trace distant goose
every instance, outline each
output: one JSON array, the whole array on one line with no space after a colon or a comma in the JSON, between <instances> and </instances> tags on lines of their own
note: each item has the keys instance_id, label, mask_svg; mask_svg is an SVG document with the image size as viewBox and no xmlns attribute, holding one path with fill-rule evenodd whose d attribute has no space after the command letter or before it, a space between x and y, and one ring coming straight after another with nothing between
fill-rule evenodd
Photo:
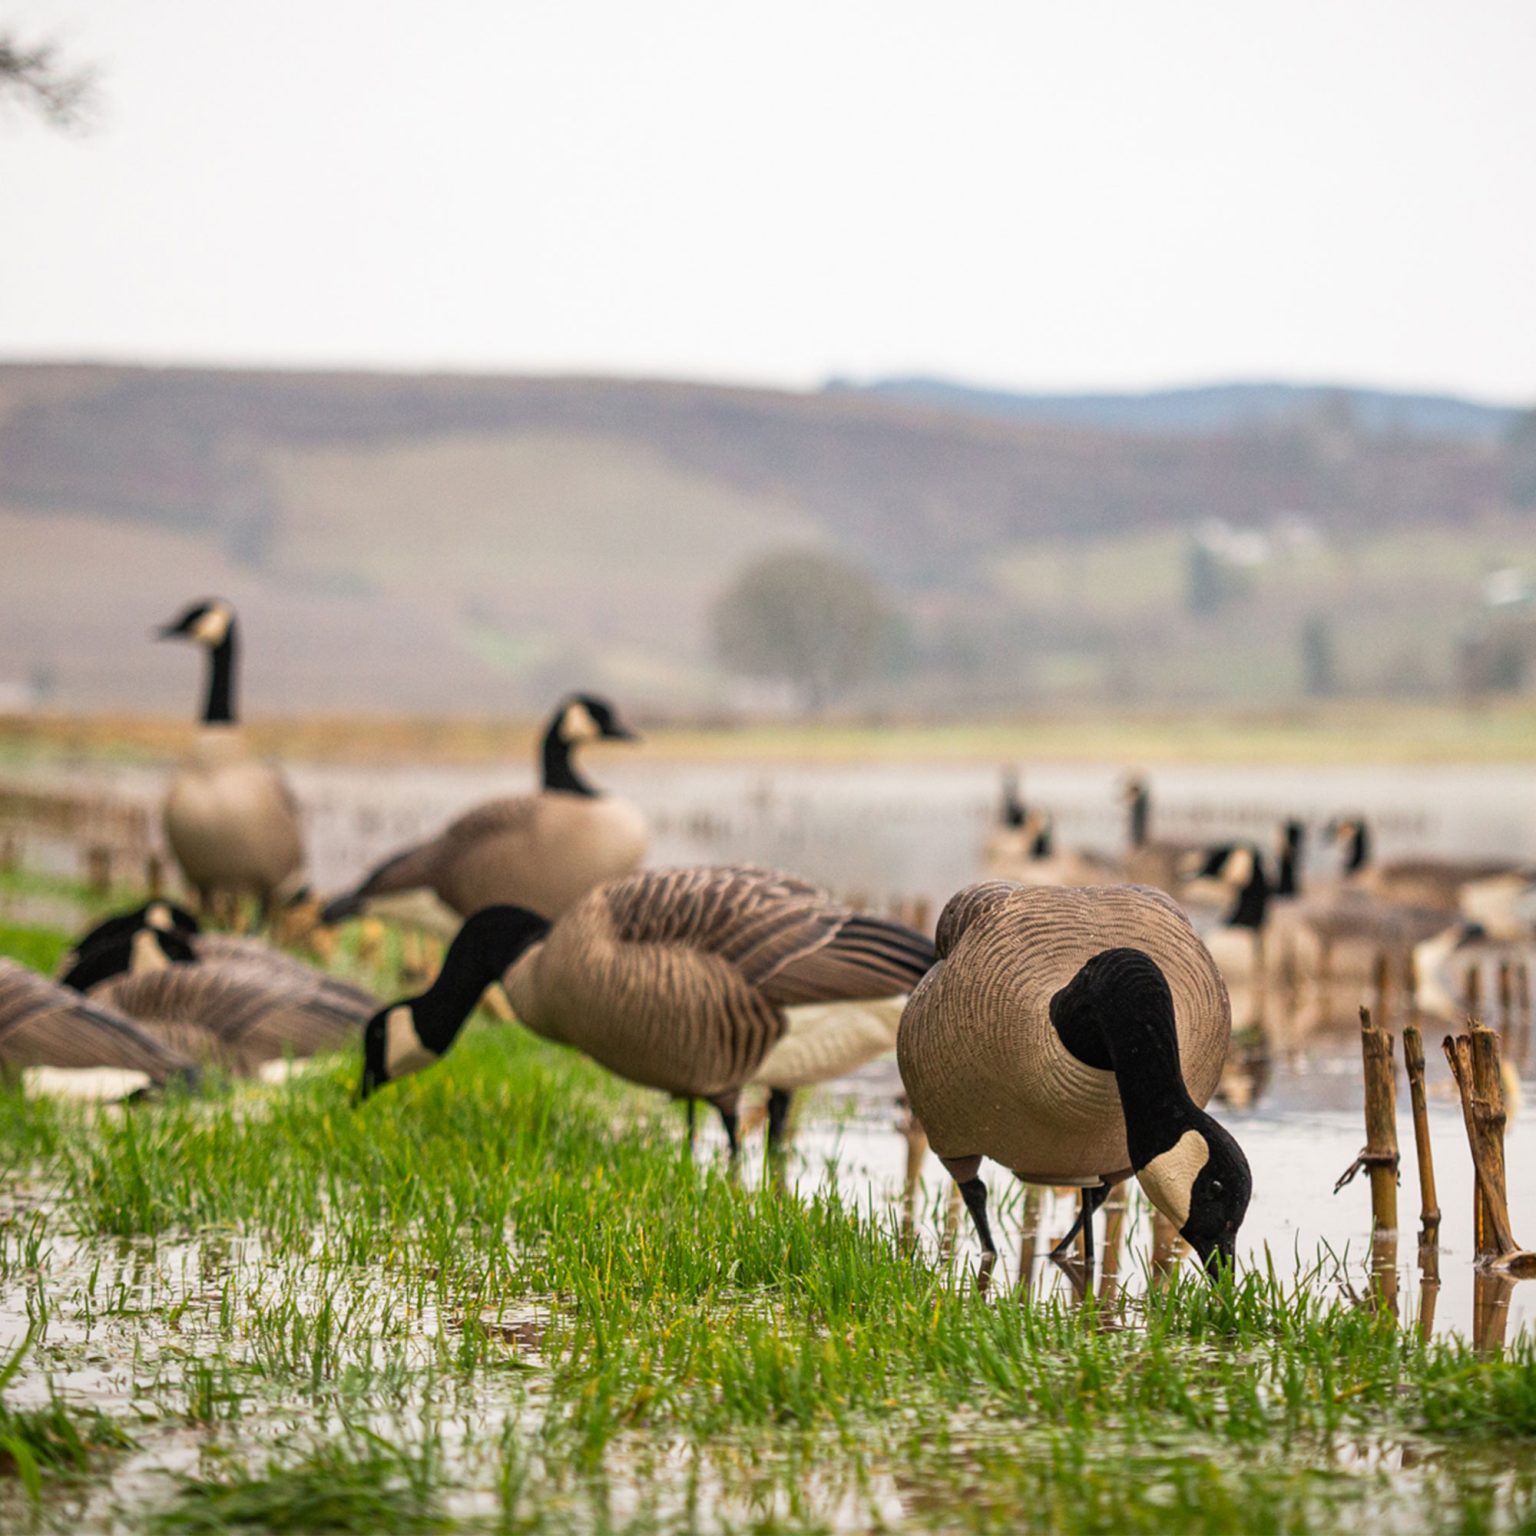
<instances>
[{"instance_id":1,"label":"distant goose","mask_svg":"<svg viewBox=\"0 0 1536 1536\"><path fill-rule=\"evenodd\" d=\"M40 1068L82 1072L93 1069L110 1069L124 1076L118 1091L125 1093L148 1084L162 1084L178 1081L195 1086L197 1070L188 1057L144 1030L121 1012L45 978L9 959L0 958L0 1075Z\"/></svg>"},{"instance_id":2,"label":"distant goose","mask_svg":"<svg viewBox=\"0 0 1536 1536\"><path fill-rule=\"evenodd\" d=\"M1153 886L1176 895L1181 879L1181 867L1191 854L1204 851L1199 844L1154 839L1151 835L1151 792L1146 780L1134 775L1123 787L1128 816L1127 836L1128 848L1121 878L1131 883Z\"/></svg>"},{"instance_id":3,"label":"distant goose","mask_svg":"<svg viewBox=\"0 0 1536 1536\"><path fill-rule=\"evenodd\" d=\"M1011 879L1023 884L1086 887L1120 883L1122 877L1114 864L1080 850L1056 850L1054 820L1048 813L1035 811L1028 813L1015 835L1015 842L1004 852L999 850L987 858L987 873L993 877Z\"/></svg>"},{"instance_id":4,"label":"distant goose","mask_svg":"<svg viewBox=\"0 0 1536 1536\"><path fill-rule=\"evenodd\" d=\"M220 1066L240 1076L253 1074L265 1063L354 1046L363 1025L378 1002L363 991L314 972L307 976L262 974L240 964L182 964L117 977L94 988L91 997L130 1017L143 1031L185 1056Z\"/></svg>"},{"instance_id":5,"label":"distant goose","mask_svg":"<svg viewBox=\"0 0 1536 1536\"><path fill-rule=\"evenodd\" d=\"M631 873L641 863L649 838L643 813L626 801L599 793L576 770L573 754L581 744L598 740L635 741L636 735L622 724L611 703L591 695L575 695L562 702L549 721L542 743L543 787L539 793L495 800L468 811L435 838L396 854L372 871L356 889L328 903L321 920L331 924L365 912L396 915L451 937L463 919L490 905L518 905L553 919L596 885Z\"/></svg>"},{"instance_id":6,"label":"distant goose","mask_svg":"<svg viewBox=\"0 0 1536 1536\"><path fill-rule=\"evenodd\" d=\"M1208 1266L1230 1262L1252 1187L1247 1161L1234 1139L1203 1110L1220 1078L1231 1030L1226 991L1211 957L1175 904L1160 892L1125 886L1072 891L988 881L959 892L947 905L939 921L936 964L913 993L900 1026L897 1060L912 1108L966 1201L985 1252L995 1255L979 1168L989 1156L1029 1183L1081 1185L1091 1254L1091 1217L1109 1185L1132 1174Z\"/></svg>"},{"instance_id":7,"label":"distant goose","mask_svg":"<svg viewBox=\"0 0 1536 1536\"><path fill-rule=\"evenodd\" d=\"M122 975L137 975L175 965L198 964L246 974L249 979L291 989L319 990L331 1004L365 1018L377 1007L376 999L359 987L330 976L290 954L252 938L220 933L200 933L198 920L183 908L158 900L104 921L81 938L65 960L63 984L88 992Z\"/></svg>"},{"instance_id":8,"label":"distant goose","mask_svg":"<svg viewBox=\"0 0 1536 1536\"><path fill-rule=\"evenodd\" d=\"M1213 848L1185 867L1189 877L1183 892L1185 900L1194 904L1210 894L1217 900L1216 922L1196 926L1228 989L1233 1020L1241 1027L1261 1023L1265 972L1264 934L1276 892L1260 850L1253 844L1232 844Z\"/></svg>"},{"instance_id":9,"label":"distant goose","mask_svg":"<svg viewBox=\"0 0 1536 1536\"><path fill-rule=\"evenodd\" d=\"M1343 872L1353 885L1388 902L1425 910L1436 909L1450 914L1459 910L1464 892L1470 887L1488 888L1491 882L1527 882L1527 867L1511 859L1411 856L1382 861L1374 858L1368 829L1363 816L1335 822L1333 829L1342 857Z\"/></svg>"},{"instance_id":10,"label":"distant goose","mask_svg":"<svg viewBox=\"0 0 1536 1536\"><path fill-rule=\"evenodd\" d=\"M164 806L164 823L170 848L205 913L217 897L233 899L252 894L266 917L275 903L296 895L302 883L304 852L299 807L290 789L277 770L252 755L238 727L236 706L237 624L234 610L222 600L209 600L193 606L158 633L161 639L186 639L203 647L209 655L208 689L201 727L193 749L172 778Z\"/></svg>"},{"instance_id":11,"label":"distant goose","mask_svg":"<svg viewBox=\"0 0 1536 1536\"><path fill-rule=\"evenodd\" d=\"M722 866L650 871L594 889L552 925L530 911L508 907L485 908L464 924L431 988L380 1012L366 1027L361 1093L365 1096L384 1084L433 1064L447 1051L485 988L500 978L518 1019L535 1034L576 1048L623 1078L687 1100L704 1100L717 1107L735 1153L739 1094L748 1083L769 1087L769 1144L780 1143L793 1089L843 1075L892 1047L902 1004L933 959L932 942L898 922L849 911L803 880L754 867Z\"/></svg>"}]
</instances>

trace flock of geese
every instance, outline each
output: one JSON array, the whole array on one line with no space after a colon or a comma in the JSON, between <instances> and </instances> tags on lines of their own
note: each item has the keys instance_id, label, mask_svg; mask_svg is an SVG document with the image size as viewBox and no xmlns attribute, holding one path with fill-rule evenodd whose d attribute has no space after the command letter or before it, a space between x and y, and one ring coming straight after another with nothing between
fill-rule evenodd
<instances>
[{"instance_id":1,"label":"flock of geese","mask_svg":"<svg viewBox=\"0 0 1536 1536\"><path fill-rule=\"evenodd\" d=\"M1027 1182L1078 1186L1090 1253L1093 1213L1109 1186L1131 1175L1210 1269L1230 1261L1252 1189L1247 1162L1234 1138L1206 1112L1228 1054L1236 993L1259 983L1267 956L1309 942L1327 957L1376 926L1415 946L1515 910L1525 880L1514 866L1373 865L1361 820L1336 828L1346 867L1327 890L1301 891L1302 827L1288 823L1273 851L1241 843L1193 847L1154 840L1146 784L1127 786L1128 848L1122 861L1056 848L1051 816L1023 806L1013 781L985 855L992 878L958 892L942 910L934 940L899 921L852 910L796 876L745 865L642 869L648 829L639 809L592 786L575 761L583 745L637 739L608 701L584 694L560 701L541 739L542 788L475 807L428 841L400 850L322 908L327 925L372 913L453 936L437 975L422 993L388 1004L257 939L202 929L250 900L268 920L305 894L300 807L279 772L252 755L237 726L237 617L227 602L208 600L159 632L205 650L208 681L200 731L165 796L165 833L198 911L161 899L108 919L77 940L56 981L0 959L0 1069L110 1073L117 1092L179 1082L193 1088L207 1065L242 1074L266 1072L313 1053L361 1045L360 1100L444 1057L488 988L499 983L523 1027L580 1051L618 1076L688 1102L712 1105L736 1154L744 1090L766 1093L768 1148L782 1146L794 1092L842 1076L894 1048L910 1109L962 1195L985 1253L995 1253L979 1167L989 1157ZM1198 927L1176 897L1217 902Z\"/></svg>"}]
</instances>

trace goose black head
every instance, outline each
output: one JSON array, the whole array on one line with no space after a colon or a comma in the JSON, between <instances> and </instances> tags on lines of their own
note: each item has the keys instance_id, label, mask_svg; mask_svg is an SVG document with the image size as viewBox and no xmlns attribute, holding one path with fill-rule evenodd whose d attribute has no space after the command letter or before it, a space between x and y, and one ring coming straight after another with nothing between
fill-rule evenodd
<instances>
[{"instance_id":1,"label":"goose black head","mask_svg":"<svg viewBox=\"0 0 1536 1536\"><path fill-rule=\"evenodd\" d=\"M1120 1098L1132 1168L1149 1199L1170 1219L1213 1276L1219 1263L1233 1263L1236 1233L1247 1211L1252 1185L1247 1161L1234 1138L1191 1099L1182 1072L1172 994L1161 968L1146 953L1129 947L1098 952L1051 1001L1050 1018L1067 1051L1089 1066L1113 1072Z\"/></svg>"},{"instance_id":2,"label":"goose black head","mask_svg":"<svg viewBox=\"0 0 1536 1536\"><path fill-rule=\"evenodd\" d=\"M159 629L155 634L158 639L187 639L213 649L225 644L235 623L234 609L222 599L211 598L192 605L177 619Z\"/></svg>"},{"instance_id":3,"label":"goose black head","mask_svg":"<svg viewBox=\"0 0 1536 1536\"><path fill-rule=\"evenodd\" d=\"M1026 807L1021 797L1020 778L1017 768L1008 768L1002 772L1000 810L999 814L1000 824L1006 828L1018 829L1024 826L1026 818Z\"/></svg>"},{"instance_id":4,"label":"goose black head","mask_svg":"<svg viewBox=\"0 0 1536 1536\"><path fill-rule=\"evenodd\" d=\"M1354 816L1331 820L1326 829L1326 834L1339 852L1343 869L1350 873L1361 870L1368 864L1371 852L1369 832L1363 817Z\"/></svg>"},{"instance_id":5,"label":"goose black head","mask_svg":"<svg viewBox=\"0 0 1536 1536\"><path fill-rule=\"evenodd\" d=\"M1236 1140L1212 1117L1196 1109L1190 1125L1173 1145L1136 1170L1139 1183L1159 1210L1172 1221L1213 1277L1221 1264L1231 1268L1235 1261L1235 1239L1251 1199L1252 1179L1247 1160Z\"/></svg>"},{"instance_id":6,"label":"goose black head","mask_svg":"<svg viewBox=\"0 0 1536 1536\"><path fill-rule=\"evenodd\" d=\"M527 909L506 905L486 908L468 918L447 951L437 978L423 994L401 1000L377 1012L364 1028L362 1073L357 1096L358 1103L386 1084L429 1067L446 1054L487 987L499 979L531 946L544 938L551 924Z\"/></svg>"},{"instance_id":7,"label":"goose black head","mask_svg":"<svg viewBox=\"0 0 1536 1536\"><path fill-rule=\"evenodd\" d=\"M610 702L592 694L575 694L568 698L557 713L555 724L556 733L565 744L572 745L598 740L639 741L638 734L625 725Z\"/></svg>"},{"instance_id":8,"label":"goose black head","mask_svg":"<svg viewBox=\"0 0 1536 1536\"><path fill-rule=\"evenodd\" d=\"M197 933L196 919L167 903L152 903L138 911L105 921L83 938L76 947L61 982L81 992L117 976L163 969L171 965L195 963L196 955L190 939ZM178 911L193 924L189 930L174 920Z\"/></svg>"}]
</instances>

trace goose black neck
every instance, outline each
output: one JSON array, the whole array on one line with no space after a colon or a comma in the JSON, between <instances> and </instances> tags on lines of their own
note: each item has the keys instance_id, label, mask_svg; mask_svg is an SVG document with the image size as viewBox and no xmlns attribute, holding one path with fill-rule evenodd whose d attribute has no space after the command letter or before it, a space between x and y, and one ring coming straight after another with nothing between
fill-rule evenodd
<instances>
[{"instance_id":1,"label":"goose black neck","mask_svg":"<svg viewBox=\"0 0 1536 1536\"><path fill-rule=\"evenodd\" d=\"M566 711L562 707L552 719L543 739L542 750L543 789L594 797L599 793L576 772L572 746L561 734Z\"/></svg>"},{"instance_id":2,"label":"goose black neck","mask_svg":"<svg viewBox=\"0 0 1536 1536\"><path fill-rule=\"evenodd\" d=\"M1049 1017L1067 1051L1089 1066L1114 1073L1127 1131L1127 1141L1133 1167L1138 1170L1175 1144L1183 1133L1205 1118L1188 1094L1182 1075L1172 998L1162 971L1147 954L1131 948L1104 950L1089 960L1051 1000Z\"/></svg>"},{"instance_id":3,"label":"goose black neck","mask_svg":"<svg viewBox=\"0 0 1536 1536\"><path fill-rule=\"evenodd\" d=\"M1256 929L1263 925L1271 892L1261 865L1255 855L1253 870L1247 883L1238 894L1236 904L1227 921L1229 926Z\"/></svg>"},{"instance_id":4,"label":"goose black neck","mask_svg":"<svg viewBox=\"0 0 1536 1536\"><path fill-rule=\"evenodd\" d=\"M1297 868L1301 849L1301 828L1293 823L1287 826L1278 861L1277 880L1273 894L1280 897L1290 897L1298 894Z\"/></svg>"},{"instance_id":5,"label":"goose black neck","mask_svg":"<svg viewBox=\"0 0 1536 1536\"><path fill-rule=\"evenodd\" d=\"M1053 826L1050 822L1046 822L1037 833L1032 843L1030 851L1033 858L1040 859L1047 859L1053 856L1054 840L1054 831Z\"/></svg>"},{"instance_id":6,"label":"goose black neck","mask_svg":"<svg viewBox=\"0 0 1536 1536\"><path fill-rule=\"evenodd\" d=\"M441 968L432 985L415 1002L413 1009L419 1036L429 1048L439 1053L447 1049L484 993L528 948L548 934L550 923L528 910L512 906L497 906L480 910L466 921L448 949Z\"/></svg>"},{"instance_id":7,"label":"goose black neck","mask_svg":"<svg viewBox=\"0 0 1536 1536\"><path fill-rule=\"evenodd\" d=\"M1344 865L1345 872L1356 873L1367 865L1370 855L1370 842L1368 833L1364 822L1355 823L1347 844Z\"/></svg>"},{"instance_id":8,"label":"goose black neck","mask_svg":"<svg viewBox=\"0 0 1536 1536\"><path fill-rule=\"evenodd\" d=\"M1010 829L1022 828L1026 820L1026 808L1020 796L1017 779L1010 774L1003 781L1001 816L1003 826Z\"/></svg>"},{"instance_id":9,"label":"goose black neck","mask_svg":"<svg viewBox=\"0 0 1536 1536\"><path fill-rule=\"evenodd\" d=\"M1130 840L1132 848L1140 848L1146 845L1149 835L1149 794L1144 786L1137 786L1130 799Z\"/></svg>"},{"instance_id":10,"label":"goose black neck","mask_svg":"<svg viewBox=\"0 0 1536 1536\"><path fill-rule=\"evenodd\" d=\"M209 650L208 687L203 720L203 724L231 724L236 722L236 668L237 638L235 621L231 620L224 638Z\"/></svg>"}]
</instances>

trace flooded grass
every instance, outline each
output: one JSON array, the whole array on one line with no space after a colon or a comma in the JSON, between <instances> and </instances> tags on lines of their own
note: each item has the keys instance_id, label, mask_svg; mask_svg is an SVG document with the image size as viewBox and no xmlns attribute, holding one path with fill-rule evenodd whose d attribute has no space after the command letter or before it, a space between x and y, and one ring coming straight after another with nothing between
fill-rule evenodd
<instances>
[{"instance_id":1,"label":"flooded grass","mask_svg":"<svg viewBox=\"0 0 1536 1536\"><path fill-rule=\"evenodd\" d=\"M225 1082L203 1096L97 1110L0 1094L0 1357L17 1362L0 1394L0 1447L14 1424L58 1452L0 1472L0 1498L40 1529L633 1531L1511 1529L1536 1519L1536 1348L1528 1331L1491 1356L1454 1337L1425 1340L1376 1304L1354 1305L1326 1275L1255 1267L1217 1288L1198 1275L1130 1273L1112 1294L1076 1301L1069 1287L976 1286L973 1248L943 1249L941 1208L909 1239L893 1206L800 1169L801 1191L722 1166L713 1137L690 1159L677 1110L518 1030L482 1023L443 1066L351 1108L356 1061L336 1059L278 1089Z\"/></svg>"}]
</instances>

